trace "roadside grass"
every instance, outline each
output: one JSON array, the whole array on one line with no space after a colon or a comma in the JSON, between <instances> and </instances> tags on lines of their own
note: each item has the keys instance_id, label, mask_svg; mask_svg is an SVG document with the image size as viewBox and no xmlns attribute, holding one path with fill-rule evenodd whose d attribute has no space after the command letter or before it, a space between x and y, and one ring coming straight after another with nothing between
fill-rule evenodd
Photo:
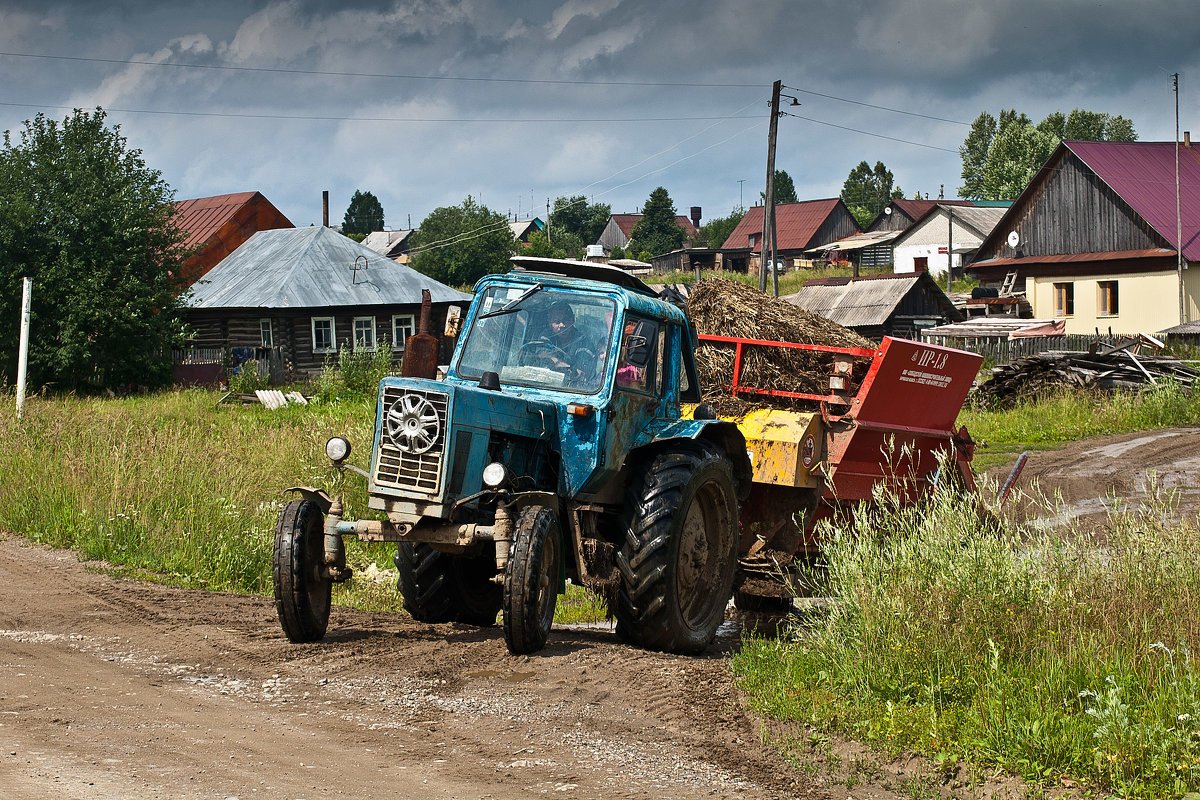
<instances>
[{"instance_id":1,"label":"roadside grass","mask_svg":"<svg viewBox=\"0 0 1200 800\"><path fill-rule=\"evenodd\" d=\"M1101 395L1080 391L1067 391L1024 402L1009 410L993 411L972 408L969 403L959 415L958 425L966 425L972 436L981 446L976 452L974 467L979 472L1010 460L1013 455L1025 450L1044 450L1069 442L1092 436L1124 433L1168 427L1200 424L1200 394L1172 383L1165 383L1142 392L1118 392Z\"/></svg>"},{"instance_id":2,"label":"roadside grass","mask_svg":"<svg viewBox=\"0 0 1200 800\"><path fill-rule=\"evenodd\" d=\"M1200 647L1200 558L1194 544L1200 529L1195 519L1180 520L1167 497L1113 513L1104 531L996 531L995 524L980 522L972 500L945 492L925 505L904 507L881 496L878 509L860 514L846 528L827 530L828 593L835 599L828 617L783 639L750 639L733 657L733 667L754 708L768 716L845 734L894 754L910 750L952 767L957 762L1001 767L1047 789L1068 777L1094 790L1135 798L1179 797L1200 789Z\"/></svg>"},{"instance_id":3,"label":"roadside grass","mask_svg":"<svg viewBox=\"0 0 1200 800\"><path fill-rule=\"evenodd\" d=\"M73 549L81 559L101 563L109 573L178 586L267 595L271 594L271 551L278 512L289 498L282 491L291 486L315 486L346 493L347 515L376 516L366 505L365 481L329 469L323 445L330 434L346 435L354 447L351 462L366 466L374 424L373 387L367 397L327 371L317 388L327 397L344 399L270 411L260 406L217 406L218 392L190 390L118 399L70 397L30 399L23 424L8 412L0 418L0 527L45 545ZM393 545L366 544L347 537L347 559L358 577L335 588L334 602L370 610L400 611L402 601L396 589ZM603 607L579 586L560 600L560 621L603 621Z\"/></svg>"}]
</instances>

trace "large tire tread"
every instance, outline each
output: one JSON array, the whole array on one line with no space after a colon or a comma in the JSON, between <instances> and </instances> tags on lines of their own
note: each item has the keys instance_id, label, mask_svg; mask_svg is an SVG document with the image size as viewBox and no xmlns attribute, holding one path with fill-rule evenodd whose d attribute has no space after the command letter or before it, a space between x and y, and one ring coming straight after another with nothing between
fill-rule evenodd
<instances>
[{"instance_id":1,"label":"large tire tread","mask_svg":"<svg viewBox=\"0 0 1200 800\"><path fill-rule=\"evenodd\" d=\"M528 506L522 510L517 520L504 586L503 600L505 640L509 650L513 655L524 655L536 652L545 646L552 623L557 597L561 536L556 514L553 510L539 506ZM539 586L547 570L550 578L549 595L544 602L539 603Z\"/></svg>"},{"instance_id":2,"label":"large tire tread","mask_svg":"<svg viewBox=\"0 0 1200 800\"><path fill-rule=\"evenodd\" d=\"M630 483L626 493L626 539L616 558L622 581L616 613L618 635L625 641L650 649L685 654L699 654L712 642L730 596L736 564L737 529L736 487L727 457L714 447L701 441L679 449L659 454L641 468ZM696 625L686 622L675 589L680 529L689 504L696 498L697 490L707 486L723 498L730 529L724 532L723 551L710 556L721 560L720 574L712 591L712 598Z\"/></svg>"},{"instance_id":3,"label":"large tire tread","mask_svg":"<svg viewBox=\"0 0 1200 800\"><path fill-rule=\"evenodd\" d=\"M306 499L290 501L280 514L275 535L272 563L272 572L276 610L284 633L294 644L320 641L326 633L330 609L332 581L319 579L317 571L323 559L324 542L323 515L316 503Z\"/></svg>"}]
</instances>

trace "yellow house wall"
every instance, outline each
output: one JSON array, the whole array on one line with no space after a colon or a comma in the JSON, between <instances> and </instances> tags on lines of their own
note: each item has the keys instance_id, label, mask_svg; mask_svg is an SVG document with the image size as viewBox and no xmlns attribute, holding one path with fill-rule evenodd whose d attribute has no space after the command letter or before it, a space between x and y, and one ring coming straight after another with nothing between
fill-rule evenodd
<instances>
[{"instance_id":1,"label":"yellow house wall","mask_svg":"<svg viewBox=\"0 0 1200 800\"><path fill-rule=\"evenodd\" d=\"M1106 275L1066 276L1052 277L1027 276L1027 297L1031 304L1034 317L1040 319L1065 319L1055 314L1053 286L1057 283L1074 283L1074 315L1065 318L1067 334L1093 334L1098 328L1102 334L1110 330L1115 334L1153 333L1179 324L1178 281L1176 271L1149 273L1121 273ZM1200 319L1200 264L1193 264L1184 273L1185 301L1189 321ZM1114 280L1118 283L1118 315L1101 317L1099 282Z\"/></svg>"}]
</instances>

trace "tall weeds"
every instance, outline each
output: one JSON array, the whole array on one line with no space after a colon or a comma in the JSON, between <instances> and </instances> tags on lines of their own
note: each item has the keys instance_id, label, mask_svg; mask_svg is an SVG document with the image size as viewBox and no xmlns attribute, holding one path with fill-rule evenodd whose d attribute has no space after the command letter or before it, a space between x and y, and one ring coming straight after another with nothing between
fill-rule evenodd
<instances>
[{"instance_id":1,"label":"tall weeds","mask_svg":"<svg viewBox=\"0 0 1200 800\"><path fill-rule=\"evenodd\" d=\"M1099 535L1080 531L996 533L994 524L981 522L972 500L947 493L920 507L903 507L886 499L842 530L829 530L828 581L835 603L826 621L790 641L751 642L733 660L755 704L767 713L847 732L894 751L905 750L999 765L1037 782L1068 775L1128 798L1177 796L1200 788L1200 729L1193 718L1200 709L1200 675L1192 655L1200 650L1200 555L1193 546L1198 532L1195 520L1179 520L1161 503L1114 514Z\"/></svg>"}]
</instances>

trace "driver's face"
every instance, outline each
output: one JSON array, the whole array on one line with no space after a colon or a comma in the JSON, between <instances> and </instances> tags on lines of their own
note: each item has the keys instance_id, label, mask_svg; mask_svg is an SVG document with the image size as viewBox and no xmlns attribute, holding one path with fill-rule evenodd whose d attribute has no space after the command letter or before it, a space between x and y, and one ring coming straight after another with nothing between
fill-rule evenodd
<instances>
[{"instance_id":1,"label":"driver's face","mask_svg":"<svg viewBox=\"0 0 1200 800\"><path fill-rule=\"evenodd\" d=\"M566 318L560 315L556 315L550 318L549 323L550 329L556 334L558 334L565 330L570 324Z\"/></svg>"}]
</instances>

